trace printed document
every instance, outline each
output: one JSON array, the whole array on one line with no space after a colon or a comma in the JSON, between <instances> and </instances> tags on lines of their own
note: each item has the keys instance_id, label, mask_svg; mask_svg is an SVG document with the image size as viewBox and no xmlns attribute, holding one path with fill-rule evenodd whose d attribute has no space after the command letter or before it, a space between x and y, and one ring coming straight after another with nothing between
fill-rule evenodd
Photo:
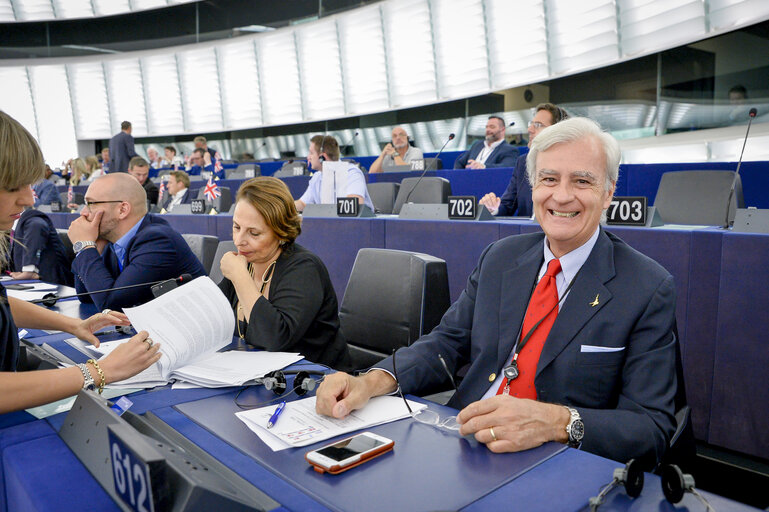
<instances>
[{"instance_id":1,"label":"printed document","mask_svg":"<svg viewBox=\"0 0 769 512\"><path fill-rule=\"evenodd\" d=\"M320 201L323 204L335 204L338 197L346 197L347 185L348 168L352 165L348 162L338 161L324 161L322 165L323 169L322 174Z\"/></svg>"}]
</instances>

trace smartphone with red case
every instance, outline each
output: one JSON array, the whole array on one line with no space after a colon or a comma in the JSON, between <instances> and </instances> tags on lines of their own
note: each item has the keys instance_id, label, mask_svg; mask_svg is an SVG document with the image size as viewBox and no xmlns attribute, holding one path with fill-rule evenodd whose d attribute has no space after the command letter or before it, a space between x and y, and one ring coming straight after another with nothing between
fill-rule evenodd
<instances>
[{"instance_id":1,"label":"smartphone with red case","mask_svg":"<svg viewBox=\"0 0 769 512\"><path fill-rule=\"evenodd\" d=\"M392 450L395 442L385 437L369 432L364 432L351 437L309 452L304 456L318 473L326 473L337 474L345 471Z\"/></svg>"}]
</instances>

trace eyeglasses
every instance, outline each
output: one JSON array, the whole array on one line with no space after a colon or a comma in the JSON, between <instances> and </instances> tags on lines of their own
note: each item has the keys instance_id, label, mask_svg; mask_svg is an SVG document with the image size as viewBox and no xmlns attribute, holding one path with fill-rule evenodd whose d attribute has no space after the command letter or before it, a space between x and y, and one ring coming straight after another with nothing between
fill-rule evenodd
<instances>
[{"instance_id":1,"label":"eyeglasses","mask_svg":"<svg viewBox=\"0 0 769 512\"><path fill-rule=\"evenodd\" d=\"M419 422L433 426L437 428L441 428L452 431L457 431L461 428L457 421L457 416L452 416L441 418L439 414L427 408L424 408L416 412L413 411L404 396L401 389L397 374L397 370L395 362L395 355L396 351L393 351L392 362L393 360L393 371L396 382L398 393L403 400L412 418ZM456 391L456 386L446 364L441 355L439 355L442 365L447 372Z\"/></svg>"},{"instance_id":2,"label":"eyeglasses","mask_svg":"<svg viewBox=\"0 0 769 512\"><path fill-rule=\"evenodd\" d=\"M528 123L528 127L531 128L538 129L542 129L548 126L549 125L544 125L543 123L535 121L529 121Z\"/></svg>"},{"instance_id":3,"label":"eyeglasses","mask_svg":"<svg viewBox=\"0 0 769 512\"><path fill-rule=\"evenodd\" d=\"M97 201L93 201L85 200L84 203L86 208L90 209L92 206L100 204L111 203L121 203L125 201L121 200L111 200Z\"/></svg>"}]
</instances>

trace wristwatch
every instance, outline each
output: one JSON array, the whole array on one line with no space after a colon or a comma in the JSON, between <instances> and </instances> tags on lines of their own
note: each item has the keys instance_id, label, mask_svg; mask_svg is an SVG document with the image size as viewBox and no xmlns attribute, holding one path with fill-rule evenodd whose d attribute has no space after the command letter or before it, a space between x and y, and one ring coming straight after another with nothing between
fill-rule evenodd
<instances>
[{"instance_id":1,"label":"wristwatch","mask_svg":"<svg viewBox=\"0 0 769 512\"><path fill-rule=\"evenodd\" d=\"M83 384L82 389L91 391L95 390L95 382L88 368L85 364L78 364L77 366L80 370L83 376L84 380Z\"/></svg>"},{"instance_id":2,"label":"wristwatch","mask_svg":"<svg viewBox=\"0 0 769 512\"><path fill-rule=\"evenodd\" d=\"M569 407L566 407L570 414L570 420L566 427L566 432L568 436L568 445L574 448L578 448L580 445L584 436L584 424L577 410Z\"/></svg>"},{"instance_id":3,"label":"wristwatch","mask_svg":"<svg viewBox=\"0 0 769 512\"><path fill-rule=\"evenodd\" d=\"M73 244L73 251L76 255L77 254L84 249L90 247L96 247L96 243L93 241L78 241Z\"/></svg>"}]
</instances>

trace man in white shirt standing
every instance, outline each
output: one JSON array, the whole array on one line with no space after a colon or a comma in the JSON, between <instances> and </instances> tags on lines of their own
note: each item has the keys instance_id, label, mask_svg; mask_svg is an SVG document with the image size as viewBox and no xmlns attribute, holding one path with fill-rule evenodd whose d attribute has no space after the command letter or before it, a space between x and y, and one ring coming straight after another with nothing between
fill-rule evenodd
<instances>
[{"instance_id":1,"label":"man in white shirt standing","mask_svg":"<svg viewBox=\"0 0 769 512\"><path fill-rule=\"evenodd\" d=\"M168 192L168 196L164 201L162 207L168 212L172 211L175 206L182 204L186 204L190 202L190 196L189 192L190 180L186 172L182 171L172 171L169 175L168 181L166 185L166 189Z\"/></svg>"},{"instance_id":2,"label":"man in white shirt standing","mask_svg":"<svg viewBox=\"0 0 769 512\"><path fill-rule=\"evenodd\" d=\"M487 121L485 133L485 140L476 142L470 149L458 157L454 164L454 169L480 169L498 167L514 167L518 156L518 150L504 141L506 126L504 119L498 116L490 116Z\"/></svg>"}]
</instances>

